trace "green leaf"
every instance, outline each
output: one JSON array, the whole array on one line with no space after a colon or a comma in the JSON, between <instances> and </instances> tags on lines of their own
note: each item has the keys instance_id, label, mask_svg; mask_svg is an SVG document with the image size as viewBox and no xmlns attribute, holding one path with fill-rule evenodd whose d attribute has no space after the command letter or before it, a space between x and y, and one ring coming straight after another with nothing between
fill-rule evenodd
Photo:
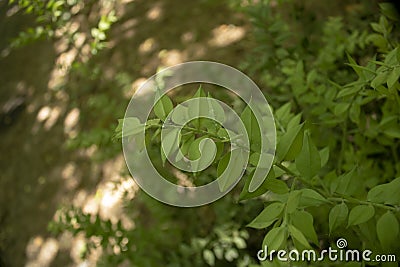
<instances>
[{"instance_id":1,"label":"green leaf","mask_svg":"<svg viewBox=\"0 0 400 267\"><path fill-rule=\"evenodd\" d=\"M163 165L164 167L167 159L167 156L165 154L163 149L161 149L160 153L161 159Z\"/></svg>"},{"instance_id":2,"label":"green leaf","mask_svg":"<svg viewBox=\"0 0 400 267\"><path fill-rule=\"evenodd\" d=\"M298 96L304 93L308 88L305 84L304 79L305 74L304 73L304 66L302 61L299 61L296 66L294 73L292 73L289 77L287 81L291 85L293 94L297 96Z\"/></svg>"},{"instance_id":3,"label":"green leaf","mask_svg":"<svg viewBox=\"0 0 400 267\"><path fill-rule=\"evenodd\" d=\"M384 62L386 64L390 66L399 64L398 63L398 61L397 56L399 48L397 47L395 48L387 54L386 55Z\"/></svg>"},{"instance_id":4,"label":"green leaf","mask_svg":"<svg viewBox=\"0 0 400 267\"><path fill-rule=\"evenodd\" d=\"M213 266L215 265L215 257L212 251L207 249L203 251L203 258L208 265Z\"/></svg>"},{"instance_id":5,"label":"green leaf","mask_svg":"<svg viewBox=\"0 0 400 267\"><path fill-rule=\"evenodd\" d=\"M400 205L400 177L395 179L389 183L383 184L376 186L369 191L367 196L367 200L376 203L382 203L392 205Z\"/></svg>"},{"instance_id":6,"label":"green leaf","mask_svg":"<svg viewBox=\"0 0 400 267\"><path fill-rule=\"evenodd\" d=\"M360 105L357 103L353 102L349 111L349 117L353 123L359 124L360 120L360 116L361 110Z\"/></svg>"},{"instance_id":7,"label":"green leaf","mask_svg":"<svg viewBox=\"0 0 400 267\"><path fill-rule=\"evenodd\" d=\"M351 87L345 88L339 91L339 92L336 97L337 98L345 97L350 96L352 96L359 92L361 89L361 87L357 86L353 86Z\"/></svg>"},{"instance_id":8,"label":"green leaf","mask_svg":"<svg viewBox=\"0 0 400 267\"><path fill-rule=\"evenodd\" d=\"M254 171L252 171L250 175L247 178L244 186L241 192L239 197L239 201L241 201L247 199L254 198L264 194L265 193L269 190L273 191L270 188L275 186L271 185L271 180L275 180L275 173L273 169L274 168L271 168L266 178L261 185L256 191L250 192L249 191L249 187ZM286 184L284 184L285 188L284 190L286 190L284 193L288 192L287 189L288 191Z\"/></svg>"},{"instance_id":9,"label":"green leaf","mask_svg":"<svg viewBox=\"0 0 400 267\"><path fill-rule=\"evenodd\" d=\"M243 153L240 149L236 149L231 151L224 156L222 158L219 163L217 168L218 180L218 184L221 192L226 191L238 178L242 173L245 167L244 164L245 160L244 159ZM228 164L231 160L231 164L229 166ZM230 168L226 167L230 166Z\"/></svg>"},{"instance_id":10,"label":"green leaf","mask_svg":"<svg viewBox=\"0 0 400 267\"><path fill-rule=\"evenodd\" d=\"M209 110L208 104L207 102L198 100L200 101L193 102L195 103L191 105L190 106L188 112L191 117L194 118L196 117L197 119L194 119L192 122L195 127L199 129L201 126L201 118L197 118L198 117L203 116L208 114L208 108ZM201 89L201 85L192 98L193 99L206 97L206 95L202 88Z\"/></svg>"},{"instance_id":11,"label":"green leaf","mask_svg":"<svg viewBox=\"0 0 400 267\"><path fill-rule=\"evenodd\" d=\"M291 104L292 103L288 102L277 110L276 109L275 115L276 119L280 122L283 123L287 122L290 115L291 105Z\"/></svg>"},{"instance_id":12,"label":"green leaf","mask_svg":"<svg viewBox=\"0 0 400 267\"><path fill-rule=\"evenodd\" d=\"M299 207L304 207L317 206L328 203L330 202L327 199L317 192L315 190L306 188L307 189L301 189L301 195Z\"/></svg>"},{"instance_id":13,"label":"green leaf","mask_svg":"<svg viewBox=\"0 0 400 267\"><path fill-rule=\"evenodd\" d=\"M331 192L336 192L340 194L346 195L350 195L354 192L356 188L356 184L354 183L354 179L356 168L354 168L348 173L344 174L340 176L334 181L332 182L331 187Z\"/></svg>"},{"instance_id":14,"label":"green leaf","mask_svg":"<svg viewBox=\"0 0 400 267\"><path fill-rule=\"evenodd\" d=\"M343 202L343 203L337 205L332 208L329 214L329 233L331 233L336 229L342 225L346 225L345 224L348 214L348 209L347 205Z\"/></svg>"},{"instance_id":15,"label":"green leaf","mask_svg":"<svg viewBox=\"0 0 400 267\"><path fill-rule=\"evenodd\" d=\"M231 262L239 256L238 251L234 248L230 248L225 252L224 256L225 258L228 262Z\"/></svg>"},{"instance_id":16,"label":"green leaf","mask_svg":"<svg viewBox=\"0 0 400 267\"><path fill-rule=\"evenodd\" d=\"M346 53L348 59L350 63L346 63L346 65L348 65L352 67L353 69L357 74L361 80L365 80L365 77L363 72L363 68L367 69L359 65L356 62L351 56L349 53ZM370 71L369 70L369 69L366 70Z\"/></svg>"},{"instance_id":17,"label":"green leaf","mask_svg":"<svg viewBox=\"0 0 400 267\"><path fill-rule=\"evenodd\" d=\"M217 259L222 260L223 258L223 248L219 246L215 246L213 250L215 255Z\"/></svg>"},{"instance_id":18,"label":"green leaf","mask_svg":"<svg viewBox=\"0 0 400 267\"><path fill-rule=\"evenodd\" d=\"M156 103L154 106L154 111L156 116L160 119L164 121L168 115L173 109L173 104L171 100L168 96L168 95L165 94L161 96L161 97ZM159 90L157 90L156 94L156 98L157 100L160 95L160 94Z\"/></svg>"},{"instance_id":19,"label":"green leaf","mask_svg":"<svg viewBox=\"0 0 400 267\"><path fill-rule=\"evenodd\" d=\"M371 34L366 38L366 42L369 43L371 42L377 47L381 50L386 50L388 45L388 41L380 34L373 33L375 34Z\"/></svg>"},{"instance_id":20,"label":"green leaf","mask_svg":"<svg viewBox=\"0 0 400 267\"><path fill-rule=\"evenodd\" d=\"M260 153L256 152L255 152L251 154L249 159L249 163L256 167L261 168L269 168L271 165L272 160L273 162L274 156L273 154L262 153L262 157L261 158L264 160L259 161L261 155Z\"/></svg>"},{"instance_id":21,"label":"green leaf","mask_svg":"<svg viewBox=\"0 0 400 267\"><path fill-rule=\"evenodd\" d=\"M337 103L335 106L334 110L334 114L338 117L340 117L349 109L350 105L350 103Z\"/></svg>"},{"instance_id":22,"label":"green leaf","mask_svg":"<svg viewBox=\"0 0 400 267\"><path fill-rule=\"evenodd\" d=\"M179 128L169 128L171 129L166 129L165 132L162 136L161 143L162 141L162 148L164 151L166 157L167 155L167 157L177 150L179 146L180 141L180 137Z\"/></svg>"},{"instance_id":23,"label":"green leaf","mask_svg":"<svg viewBox=\"0 0 400 267\"><path fill-rule=\"evenodd\" d=\"M171 118L174 123L179 125L183 125L187 122L188 122L189 115L188 114L188 107L186 107L182 105L179 105L172 111Z\"/></svg>"},{"instance_id":24,"label":"green leaf","mask_svg":"<svg viewBox=\"0 0 400 267\"><path fill-rule=\"evenodd\" d=\"M306 238L301 231L292 225L290 225L288 226L290 234L294 239L295 239L301 244L307 248L311 248L311 247Z\"/></svg>"},{"instance_id":25,"label":"green leaf","mask_svg":"<svg viewBox=\"0 0 400 267\"><path fill-rule=\"evenodd\" d=\"M147 121L146 122L146 127L150 127L159 125L161 121L158 119L152 119Z\"/></svg>"},{"instance_id":26,"label":"green leaf","mask_svg":"<svg viewBox=\"0 0 400 267\"><path fill-rule=\"evenodd\" d=\"M321 160L321 167L324 167L327 163L329 159L329 151L330 153L329 147L326 147L319 151L319 152Z\"/></svg>"},{"instance_id":27,"label":"green leaf","mask_svg":"<svg viewBox=\"0 0 400 267\"><path fill-rule=\"evenodd\" d=\"M384 29L380 24L376 23L372 23L370 24L372 28L375 32L381 33L384 33L385 31Z\"/></svg>"},{"instance_id":28,"label":"green leaf","mask_svg":"<svg viewBox=\"0 0 400 267\"><path fill-rule=\"evenodd\" d=\"M386 3L380 3L379 6L381 10L382 14L383 14L390 19L397 21L399 21L399 15L395 7L392 3L384 2Z\"/></svg>"},{"instance_id":29,"label":"green leaf","mask_svg":"<svg viewBox=\"0 0 400 267\"><path fill-rule=\"evenodd\" d=\"M195 172L202 170L208 166L212 163L215 157L216 153L216 148L212 140L209 139L204 136L193 141L190 146L188 152L189 159L191 159L192 171Z\"/></svg>"},{"instance_id":30,"label":"green leaf","mask_svg":"<svg viewBox=\"0 0 400 267\"><path fill-rule=\"evenodd\" d=\"M296 126L300 124L301 119L302 115L301 113L300 113L296 115L290 119L287 125L287 128L291 128Z\"/></svg>"},{"instance_id":31,"label":"green leaf","mask_svg":"<svg viewBox=\"0 0 400 267\"><path fill-rule=\"evenodd\" d=\"M143 124L141 124L139 119L135 117L129 117L127 118L118 120L118 124L115 130L115 133L113 138L118 139L129 136L134 135L141 133L144 133L144 129L145 129Z\"/></svg>"},{"instance_id":32,"label":"green leaf","mask_svg":"<svg viewBox=\"0 0 400 267\"><path fill-rule=\"evenodd\" d=\"M287 132L281 137L279 142L277 146L276 153L277 157L280 161L285 160L293 160L297 155L301 151L303 142L303 133L304 123L301 124L293 127L288 128Z\"/></svg>"},{"instance_id":33,"label":"green leaf","mask_svg":"<svg viewBox=\"0 0 400 267\"><path fill-rule=\"evenodd\" d=\"M312 141L308 132L304 134L302 149L295 161L296 163L296 167L304 178L309 179L313 178L318 173L321 168L321 158L318 150Z\"/></svg>"},{"instance_id":34,"label":"green leaf","mask_svg":"<svg viewBox=\"0 0 400 267\"><path fill-rule=\"evenodd\" d=\"M292 213L293 212L298 208L300 201L301 194L302 192L298 190L294 190L289 193L286 210L288 213Z\"/></svg>"},{"instance_id":35,"label":"green leaf","mask_svg":"<svg viewBox=\"0 0 400 267\"><path fill-rule=\"evenodd\" d=\"M269 231L265 237L263 241L263 249L266 245L268 247L268 251L274 250L278 250L286 239L287 237L287 231L286 227L282 226L276 228L274 228Z\"/></svg>"},{"instance_id":36,"label":"green leaf","mask_svg":"<svg viewBox=\"0 0 400 267\"><path fill-rule=\"evenodd\" d=\"M275 202L264 208L264 209L254 220L247 225L249 227L259 229L266 228L279 218L284 208L284 204L279 202Z\"/></svg>"},{"instance_id":37,"label":"green leaf","mask_svg":"<svg viewBox=\"0 0 400 267\"><path fill-rule=\"evenodd\" d=\"M191 133L192 134L187 135L183 135L181 138L182 143L181 147L181 151L183 155L188 155L189 149L192 143L195 139L195 135Z\"/></svg>"},{"instance_id":38,"label":"green leaf","mask_svg":"<svg viewBox=\"0 0 400 267\"><path fill-rule=\"evenodd\" d=\"M212 97L209 93L207 97L211 99L207 102L209 103L210 114L215 120L221 122L222 124L225 120L225 113L223 108L217 100L212 98Z\"/></svg>"},{"instance_id":39,"label":"green leaf","mask_svg":"<svg viewBox=\"0 0 400 267\"><path fill-rule=\"evenodd\" d=\"M303 233L305 237L309 238L314 244L319 245L318 238L314 228L313 221L313 217L309 212L303 211L295 211L290 215L292 224Z\"/></svg>"},{"instance_id":40,"label":"green leaf","mask_svg":"<svg viewBox=\"0 0 400 267\"><path fill-rule=\"evenodd\" d=\"M190 145L188 151L188 158L191 160L196 160L200 158L202 154L199 146L201 141L207 137L203 136L194 140Z\"/></svg>"},{"instance_id":41,"label":"green leaf","mask_svg":"<svg viewBox=\"0 0 400 267\"><path fill-rule=\"evenodd\" d=\"M374 216L375 212L374 207L371 205L358 205L360 206L355 206L350 212L348 220L348 227L353 225L357 225L366 222L372 218Z\"/></svg>"},{"instance_id":42,"label":"green leaf","mask_svg":"<svg viewBox=\"0 0 400 267\"><path fill-rule=\"evenodd\" d=\"M383 248L387 250L398 240L399 229L399 225L398 221L395 215L390 211L388 211L380 217L377 223L376 230L377 228L377 234L380 242Z\"/></svg>"},{"instance_id":43,"label":"green leaf","mask_svg":"<svg viewBox=\"0 0 400 267\"><path fill-rule=\"evenodd\" d=\"M393 87L399 79L400 75L400 67L394 67L392 71L390 73L387 78L387 85L389 89Z\"/></svg>"},{"instance_id":44,"label":"green leaf","mask_svg":"<svg viewBox=\"0 0 400 267\"><path fill-rule=\"evenodd\" d=\"M286 183L281 180L277 179L267 179L264 186L274 193L279 194L284 194L289 192L289 188L288 188Z\"/></svg>"},{"instance_id":45,"label":"green leaf","mask_svg":"<svg viewBox=\"0 0 400 267\"><path fill-rule=\"evenodd\" d=\"M259 148L261 144L261 132L256 118L254 114L249 105L247 105L240 116L241 119L244 125L248 135L250 143L251 148L255 148L253 147Z\"/></svg>"},{"instance_id":46,"label":"green leaf","mask_svg":"<svg viewBox=\"0 0 400 267\"><path fill-rule=\"evenodd\" d=\"M385 130L384 129L384 134L392 138L396 138L400 139L400 126L398 125L396 125L392 127Z\"/></svg>"},{"instance_id":47,"label":"green leaf","mask_svg":"<svg viewBox=\"0 0 400 267\"><path fill-rule=\"evenodd\" d=\"M373 87L375 89L381 85L387 82L388 72L384 71L380 71L382 72L378 72L374 79L373 79L371 83L371 87Z\"/></svg>"}]
</instances>

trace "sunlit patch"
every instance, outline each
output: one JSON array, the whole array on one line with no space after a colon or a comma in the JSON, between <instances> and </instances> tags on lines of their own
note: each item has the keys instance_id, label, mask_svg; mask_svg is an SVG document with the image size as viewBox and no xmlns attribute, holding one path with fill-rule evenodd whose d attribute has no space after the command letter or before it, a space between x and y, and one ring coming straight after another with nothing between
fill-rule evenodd
<instances>
[{"instance_id":1,"label":"sunlit patch","mask_svg":"<svg viewBox=\"0 0 400 267\"><path fill-rule=\"evenodd\" d=\"M142 44L141 43L138 50L141 55L149 53L152 51L156 48L156 44L155 39L151 37L151 38L146 39Z\"/></svg>"},{"instance_id":2,"label":"sunlit patch","mask_svg":"<svg viewBox=\"0 0 400 267\"><path fill-rule=\"evenodd\" d=\"M71 138L77 135L77 125L79 121L80 115L80 111L78 108L74 108L68 113L64 121L64 133L71 137Z\"/></svg>"},{"instance_id":3,"label":"sunlit patch","mask_svg":"<svg viewBox=\"0 0 400 267\"><path fill-rule=\"evenodd\" d=\"M60 54L56 60L56 67L52 70L48 84L49 89L55 89L63 84L65 80L65 78L70 68L72 63L75 59L78 53L76 49L72 49L68 51Z\"/></svg>"},{"instance_id":4,"label":"sunlit patch","mask_svg":"<svg viewBox=\"0 0 400 267\"><path fill-rule=\"evenodd\" d=\"M181 41L184 43L189 43L194 41L195 40L195 36L193 32L186 32L182 34L181 37Z\"/></svg>"},{"instance_id":5,"label":"sunlit patch","mask_svg":"<svg viewBox=\"0 0 400 267\"><path fill-rule=\"evenodd\" d=\"M244 38L246 31L243 27L233 25L229 25L223 24L225 25L221 25L211 31L213 36L212 39L208 42L210 46L218 47L222 47L230 45Z\"/></svg>"},{"instance_id":6,"label":"sunlit patch","mask_svg":"<svg viewBox=\"0 0 400 267\"><path fill-rule=\"evenodd\" d=\"M37 115L37 121L42 122L46 120L50 117L51 109L51 108L47 106L43 106L45 107L42 107L39 111Z\"/></svg>"},{"instance_id":7,"label":"sunlit patch","mask_svg":"<svg viewBox=\"0 0 400 267\"><path fill-rule=\"evenodd\" d=\"M78 1L71 9L71 14L77 14L82 8L83 10L85 3L84 5L84 1Z\"/></svg>"},{"instance_id":8,"label":"sunlit patch","mask_svg":"<svg viewBox=\"0 0 400 267\"><path fill-rule=\"evenodd\" d=\"M4 58L8 56L10 54L11 50L8 46L7 48L3 49L0 54L0 56Z\"/></svg>"},{"instance_id":9,"label":"sunlit patch","mask_svg":"<svg viewBox=\"0 0 400 267\"><path fill-rule=\"evenodd\" d=\"M162 9L160 4L157 4L154 6L147 12L146 17L150 20L157 20L161 17L162 13Z\"/></svg>"},{"instance_id":10,"label":"sunlit patch","mask_svg":"<svg viewBox=\"0 0 400 267\"><path fill-rule=\"evenodd\" d=\"M52 262L56 256L59 249L58 242L55 238L49 238L44 241L42 237L36 237L31 239L27 246L26 250L27 258L28 258L27 263L25 266L30 267L34 267L39 266L43 267L50 266Z\"/></svg>"},{"instance_id":11,"label":"sunlit patch","mask_svg":"<svg viewBox=\"0 0 400 267\"><path fill-rule=\"evenodd\" d=\"M55 48L55 52L58 54L60 54L64 52L68 49L69 43L70 42L66 39L60 38L62 39L60 39L56 41L54 46Z\"/></svg>"},{"instance_id":12,"label":"sunlit patch","mask_svg":"<svg viewBox=\"0 0 400 267\"><path fill-rule=\"evenodd\" d=\"M36 118L36 122L32 128L32 133L35 134L43 127L45 130L49 130L55 125L59 118L62 112L62 108L58 106L54 107L45 106L41 108L37 114ZM31 107L29 108L33 108L35 107Z\"/></svg>"},{"instance_id":13,"label":"sunlit patch","mask_svg":"<svg viewBox=\"0 0 400 267\"><path fill-rule=\"evenodd\" d=\"M130 90L126 90L126 92L124 92L124 96L129 99L130 99L135 92L146 82L146 78L142 77L137 79L131 84Z\"/></svg>"},{"instance_id":14,"label":"sunlit patch","mask_svg":"<svg viewBox=\"0 0 400 267\"><path fill-rule=\"evenodd\" d=\"M95 194L89 194L84 190L80 191L74 196L73 205L77 207L82 207L82 211L87 214L99 215L103 219L110 219L113 223L117 223L120 220L126 229L132 229L135 223L123 212L122 205L123 201L129 199L133 199L138 189L138 187L134 181L130 176L121 176L121 170L125 167L125 162L123 156L118 156L116 159L107 161L103 166L101 172L104 178L105 179L98 184ZM62 171L62 177L65 179L75 179L77 175L77 166L73 164L67 164Z\"/></svg>"},{"instance_id":15,"label":"sunlit patch","mask_svg":"<svg viewBox=\"0 0 400 267\"><path fill-rule=\"evenodd\" d=\"M34 259L39 253L42 245L44 241L43 238L44 237L38 236L31 238L27 245L26 250L26 254L28 259Z\"/></svg>"},{"instance_id":16,"label":"sunlit patch","mask_svg":"<svg viewBox=\"0 0 400 267\"><path fill-rule=\"evenodd\" d=\"M65 180L65 186L67 190L72 190L76 189L79 184L81 176L79 175L77 166L75 163L71 162L64 166L64 167L61 173L62 178Z\"/></svg>"},{"instance_id":17,"label":"sunlit patch","mask_svg":"<svg viewBox=\"0 0 400 267\"><path fill-rule=\"evenodd\" d=\"M120 39L127 39L132 38L135 34L135 26L137 25L138 21L138 19L134 18L130 18L132 19L127 20L121 24L118 28L115 29L116 37L115 42L120 41Z\"/></svg>"},{"instance_id":18,"label":"sunlit patch","mask_svg":"<svg viewBox=\"0 0 400 267\"><path fill-rule=\"evenodd\" d=\"M187 54L192 58L202 58L206 55L207 51L206 47L204 45L197 43L190 45L187 49Z\"/></svg>"},{"instance_id":19,"label":"sunlit patch","mask_svg":"<svg viewBox=\"0 0 400 267\"><path fill-rule=\"evenodd\" d=\"M9 17L10 17L16 14L20 9L19 5L16 5L12 6L8 11L7 9L6 16Z\"/></svg>"},{"instance_id":20,"label":"sunlit patch","mask_svg":"<svg viewBox=\"0 0 400 267\"><path fill-rule=\"evenodd\" d=\"M82 209L84 213L96 215L94 214L97 214L99 210L99 201L95 196L91 196L87 197L85 195L85 202Z\"/></svg>"},{"instance_id":21,"label":"sunlit patch","mask_svg":"<svg viewBox=\"0 0 400 267\"><path fill-rule=\"evenodd\" d=\"M173 175L178 179L177 184L186 187L193 187L195 186L189 178L188 175L182 172L177 169L173 169L172 171Z\"/></svg>"},{"instance_id":22,"label":"sunlit patch","mask_svg":"<svg viewBox=\"0 0 400 267\"><path fill-rule=\"evenodd\" d=\"M46 130L50 130L57 122L61 114L61 108L59 107L55 107L51 109L50 116L49 116L44 125L44 127Z\"/></svg>"},{"instance_id":23,"label":"sunlit patch","mask_svg":"<svg viewBox=\"0 0 400 267\"><path fill-rule=\"evenodd\" d=\"M176 49L171 49L173 50L164 50L160 51L159 56L162 66L169 67L167 66L172 66L185 62L187 59L186 53L184 52L182 52Z\"/></svg>"},{"instance_id":24,"label":"sunlit patch","mask_svg":"<svg viewBox=\"0 0 400 267\"><path fill-rule=\"evenodd\" d=\"M80 234L72 241L72 243L70 255L72 259L74 262L80 264L77 266L90 266L88 265L89 264L85 265L85 261L82 260L82 256L83 256L87 249L87 243L84 236Z\"/></svg>"},{"instance_id":25,"label":"sunlit patch","mask_svg":"<svg viewBox=\"0 0 400 267\"><path fill-rule=\"evenodd\" d=\"M131 19L125 21L119 28L120 30L125 31L133 28L137 25L138 21L139 20L135 18L131 18Z\"/></svg>"},{"instance_id":26,"label":"sunlit patch","mask_svg":"<svg viewBox=\"0 0 400 267\"><path fill-rule=\"evenodd\" d=\"M74 43L76 47L81 47L85 42L87 38L87 36L85 34L81 33L75 33L74 38Z\"/></svg>"}]
</instances>

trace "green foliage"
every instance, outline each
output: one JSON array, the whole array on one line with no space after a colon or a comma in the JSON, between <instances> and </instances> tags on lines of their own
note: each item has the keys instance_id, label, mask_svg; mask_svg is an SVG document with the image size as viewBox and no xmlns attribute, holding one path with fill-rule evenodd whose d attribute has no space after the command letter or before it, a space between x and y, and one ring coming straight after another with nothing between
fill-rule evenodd
<instances>
[{"instance_id":1,"label":"green foliage","mask_svg":"<svg viewBox=\"0 0 400 267\"><path fill-rule=\"evenodd\" d=\"M168 258L170 266L232 266L255 266L254 254L249 245L253 241L257 250L267 245L269 250L296 248L300 251L307 248L319 249L334 245L337 238L344 237L349 241L349 248L370 249L377 253L392 253L400 256L399 238L400 184L400 82L400 54L397 19L390 4L380 4L381 15L378 17L362 9L360 14L345 14L341 17L320 18L312 22L296 13L298 8L306 9L293 1L277 1L276 6L265 0L242 8L252 20L256 47L244 67L261 81L270 102L274 107L274 115L277 131L277 146L272 168L259 188L253 192L249 190L255 167L265 167L261 159L264 152L259 150L262 137L253 112L246 106L238 110L250 139L249 165L241 165L241 155L229 150L234 145L241 145L238 139L229 140L229 132L219 124L203 118L193 120L184 125L185 113L171 112L176 104L166 94L155 103L153 117L145 123L135 118L120 119L113 138L133 138L159 158L153 162L166 173L172 168L166 162L166 156L174 156L179 160L175 147L179 147L184 156L193 160L201 158L202 154L216 155L211 167L193 174L185 173L195 185L201 185L221 176L219 186L222 191L230 187L233 177L245 170L244 184L241 192L233 191L232 198L242 201L237 206L224 199L212 207L224 222L189 240L181 237L178 251L169 256L154 254L156 258ZM161 148L161 126L168 117L183 130L177 135L172 131L166 138L165 147ZM191 112L195 114L212 113L224 119L223 109L212 101L209 106L202 102ZM201 87L192 98L211 98ZM226 173L228 161L233 157L237 157L235 168ZM261 266L286 266L285 263L275 261ZM208 138L216 143L216 151L207 143ZM368 25L363 16L378 21ZM246 224L250 228L252 235L240 228ZM137 134L146 129L145 141ZM301 263L301 266L318 266L317 263ZM88 225L81 229L95 235ZM241 216L226 215L229 210ZM266 206L261 210L255 203L261 203ZM137 260L124 256L140 266ZM303 31L290 30L299 26ZM133 235L127 230L123 235ZM343 261L342 266L352 266ZM64 225L74 224L67 220ZM127 126L122 133L123 124ZM68 231L77 231L67 227Z\"/></svg>"},{"instance_id":2,"label":"green foliage","mask_svg":"<svg viewBox=\"0 0 400 267\"><path fill-rule=\"evenodd\" d=\"M399 139L400 99L399 66L400 60L398 32L398 19L389 3L380 4L381 14L377 23L371 23L369 29L367 25L357 23L354 29L351 24L344 24L342 20L353 20L348 17L333 17L313 27L313 35L307 36L287 30L292 23L290 9L284 3L273 7L266 1L246 8L253 19L254 33L258 46L253 58L245 66L248 70L261 74L261 80L267 86L272 105L276 106L275 119L278 131L278 143L276 154L275 166L284 172L276 176L289 184L290 193L266 193L271 197L263 199L275 206L278 200L285 205L284 212L277 217L267 217L263 212L248 226L268 229L264 241L270 249L295 247L300 250L309 247L310 241L319 247L321 243L334 243L336 237L346 237L350 242L349 247L356 248L365 247L374 248L376 253L384 251L399 255L400 248L393 240L399 237L398 224L400 204L397 192L400 172L399 157ZM293 214L302 214L299 220L292 220ZM305 19L296 22L307 26ZM373 231L368 236L364 231ZM290 235L293 241L286 240ZM382 246L376 244L377 239Z\"/></svg>"},{"instance_id":3,"label":"green foliage","mask_svg":"<svg viewBox=\"0 0 400 267\"><path fill-rule=\"evenodd\" d=\"M116 22L117 18L113 9L105 15L103 15L93 21L89 20L93 6L98 5L112 5L115 0L105 1L94 1L72 0L8 0L9 5L17 5L20 10L29 15L33 15L35 19L34 26L30 27L24 31L20 32L18 37L12 40L11 44L11 48L17 48L23 46L40 39L60 38L65 37L73 45L75 45L75 41L78 35L83 33L87 35L87 42L90 46L92 54L95 54L106 46L106 34L112 24ZM78 23L77 18L85 19L90 27L90 34L86 33L81 27L73 31L67 30L73 22Z\"/></svg>"},{"instance_id":4,"label":"green foliage","mask_svg":"<svg viewBox=\"0 0 400 267\"><path fill-rule=\"evenodd\" d=\"M347 205L343 202L344 203L338 204L332 208L329 214L329 229L330 233L340 226L345 225L346 220L347 222L348 211L349 213Z\"/></svg>"}]
</instances>

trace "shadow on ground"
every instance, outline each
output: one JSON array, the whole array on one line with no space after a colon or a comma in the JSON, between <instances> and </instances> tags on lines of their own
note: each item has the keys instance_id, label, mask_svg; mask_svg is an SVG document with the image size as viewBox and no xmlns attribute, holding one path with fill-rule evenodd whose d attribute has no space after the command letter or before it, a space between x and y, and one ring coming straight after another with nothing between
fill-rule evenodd
<instances>
[{"instance_id":1,"label":"shadow on ground","mask_svg":"<svg viewBox=\"0 0 400 267\"><path fill-rule=\"evenodd\" d=\"M50 41L40 41L12 51L7 50L8 41L33 22L32 18L19 13L13 14L4 2L0 3L0 48L2 52L0 60L0 112L1 116L0 141L1 152L0 157L0 266L76 266L81 263L79 248L80 241L69 236L54 237L48 233L47 226L59 206L72 204L80 206L92 213L100 213L107 217L121 217L118 197L111 188L112 182L120 180L132 181L126 171L119 144L110 142L110 138L117 119L121 117L132 93L147 78L154 74L158 68L192 60L211 60L235 66L241 61L248 43L246 36L248 28L247 23L240 14L235 14L221 2L176 0L172 1L120 0L115 4L119 21L113 26L109 38L109 47L92 57L84 41L78 47L71 47L61 38ZM78 26L85 30L84 20L78 21ZM129 181L127 187L136 188ZM82 63L74 67L73 61Z\"/></svg>"}]
</instances>

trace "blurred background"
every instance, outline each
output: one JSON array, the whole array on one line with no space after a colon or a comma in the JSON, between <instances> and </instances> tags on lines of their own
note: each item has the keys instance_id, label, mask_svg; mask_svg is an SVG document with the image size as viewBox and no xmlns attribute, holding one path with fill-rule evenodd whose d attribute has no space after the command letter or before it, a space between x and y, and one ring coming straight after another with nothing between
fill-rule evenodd
<instances>
[{"instance_id":1,"label":"blurred background","mask_svg":"<svg viewBox=\"0 0 400 267\"><path fill-rule=\"evenodd\" d=\"M0 5L0 249L0 266L248 266L257 262L255 257L264 234L244 226L262 210L262 202L237 203L238 192L230 194L215 203L195 209L180 209L164 205L154 200L138 189L126 168L119 141L111 141L118 119L122 118L129 100L137 88L148 78L162 68L191 60L210 60L230 65L245 72L267 93L278 84L273 68L278 65L276 58L285 57L294 46L299 57L321 46L318 40L324 31L321 26L327 24L323 38L331 38L331 48L337 52L325 52L327 58L321 59L321 66L336 63L328 57L345 57L345 51L357 51L359 43L366 41L363 32L370 31L369 23L379 18L379 7L376 1L329 1L195 0L23 0L9 1L1 0ZM271 96L277 106L291 99L292 95L288 92ZM337 49L342 44L347 46L342 49Z\"/></svg>"}]
</instances>

